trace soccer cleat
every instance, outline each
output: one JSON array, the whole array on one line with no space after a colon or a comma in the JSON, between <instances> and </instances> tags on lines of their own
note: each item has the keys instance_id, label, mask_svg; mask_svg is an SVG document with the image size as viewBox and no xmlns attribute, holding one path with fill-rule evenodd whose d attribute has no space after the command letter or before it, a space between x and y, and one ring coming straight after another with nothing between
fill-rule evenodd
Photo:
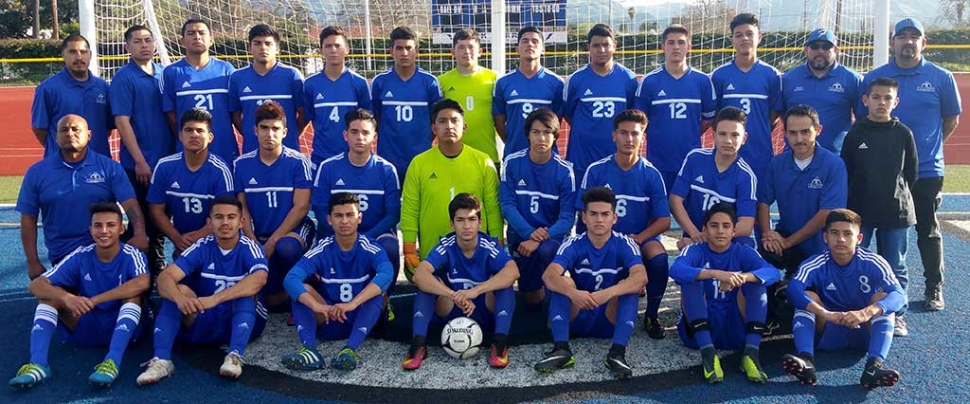
<instances>
[{"instance_id":1,"label":"soccer cleat","mask_svg":"<svg viewBox=\"0 0 970 404\"><path fill-rule=\"evenodd\" d=\"M30 388L37 384L43 383L46 380L52 376L49 368L38 364L29 363L22 366L18 371L15 377L9 381L9 385L14 388L21 389L25 389Z\"/></svg>"},{"instance_id":2,"label":"soccer cleat","mask_svg":"<svg viewBox=\"0 0 970 404\"><path fill-rule=\"evenodd\" d=\"M906 322L902 316L895 317L895 322L893 330L893 335L896 337L905 337L909 335L908 327Z\"/></svg>"},{"instance_id":3,"label":"soccer cleat","mask_svg":"<svg viewBox=\"0 0 970 404\"><path fill-rule=\"evenodd\" d=\"M224 362L219 371L220 376L238 380L242 373L243 359L235 350L225 356Z\"/></svg>"},{"instance_id":4,"label":"soccer cleat","mask_svg":"<svg viewBox=\"0 0 970 404\"><path fill-rule=\"evenodd\" d=\"M782 359L782 366L786 373L798 379L802 384L815 385L818 380L815 367L811 356L806 353L802 353L797 356L790 354L785 354Z\"/></svg>"},{"instance_id":5,"label":"soccer cleat","mask_svg":"<svg viewBox=\"0 0 970 404\"><path fill-rule=\"evenodd\" d=\"M387 303L386 312L387 312L386 317L386 321L389 322L393 322L395 319L395 315L392 304L389 302Z\"/></svg>"},{"instance_id":6,"label":"soccer cleat","mask_svg":"<svg viewBox=\"0 0 970 404\"><path fill-rule=\"evenodd\" d=\"M553 350L545 354L545 358L534 365L535 370L541 373L550 373L556 370L561 369L572 368L575 364L575 359L572 352L569 348L554 348Z\"/></svg>"},{"instance_id":7,"label":"soccer cleat","mask_svg":"<svg viewBox=\"0 0 970 404\"><path fill-rule=\"evenodd\" d=\"M331 362L331 366L336 369L346 371L351 371L357 368L360 362L360 357L355 350L349 347L345 347L339 351L335 357Z\"/></svg>"},{"instance_id":8,"label":"soccer cleat","mask_svg":"<svg viewBox=\"0 0 970 404\"><path fill-rule=\"evenodd\" d=\"M627 362L624 354L622 353L611 350L606 356L604 362L607 368L617 377L624 379L632 377L633 373L632 367Z\"/></svg>"},{"instance_id":9,"label":"soccer cleat","mask_svg":"<svg viewBox=\"0 0 970 404\"><path fill-rule=\"evenodd\" d=\"M644 316L644 328L651 339L665 339L665 331L663 327L660 323L657 317Z\"/></svg>"},{"instance_id":10,"label":"soccer cleat","mask_svg":"<svg viewBox=\"0 0 970 404\"><path fill-rule=\"evenodd\" d=\"M404 370L415 370L421 367L422 362L427 356L427 351L425 345L412 345L409 350L403 363L402 362L402 366Z\"/></svg>"},{"instance_id":11,"label":"soccer cleat","mask_svg":"<svg viewBox=\"0 0 970 404\"><path fill-rule=\"evenodd\" d=\"M860 379L860 383L863 387L871 389L878 387L890 387L895 385L899 380L899 373L895 370L884 368L881 361L874 358L870 358Z\"/></svg>"},{"instance_id":12,"label":"soccer cleat","mask_svg":"<svg viewBox=\"0 0 970 404\"><path fill-rule=\"evenodd\" d=\"M321 354L317 351L303 347L297 352L286 356L282 359L282 363L287 369L296 370L308 371L320 369L325 366L325 361Z\"/></svg>"},{"instance_id":13,"label":"soccer cleat","mask_svg":"<svg viewBox=\"0 0 970 404\"><path fill-rule=\"evenodd\" d=\"M933 293L926 296L926 300L924 304L925 311L941 311L945 309L945 302L943 296L942 291L937 291Z\"/></svg>"},{"instance_id":14,"label":"soccer cleat","mask_svg":"<svg viewBox=\"0 0 970 404\"><path fill-rule=\"evenodd\" d=\"M89 382L93 385L100 387L110 387L111 385L117 377L119 372L118 367L112 359L107 359L95 367L95 371L89 376Z\"/></svg>"},{"instance_id":15,"label":"soccer cleat","mask_svg":"<svg viewBox=\"0 0 970 404\"><path fill-rule=\"evenodd\" d=\"M723 382L724 378L724 373L720 363L719 356L715 353L710 360L702 360L702 374L705 381L710 384Z\"/></svg>"},{"instance_id":16,"label":"soccer cleat","mask_svg":"<svg viewBox=\"0 0 970 404\"><path fill-rule=\"evenodd\" d=\"M501 344L501 348L498 344L492 344L491 351L488 362L491 367L496 368L503 368L507 367L509 363L509 359L508 350L507 344Z\"/></svg>"},{"instance_id":17,"label":"soccer cleat","mask_svg":"<svg viewBox=\"0 0 970 404\"><path fill-rule=\"evenodd\" d=\"M154 357L149 361L140 365L148 368L140 374L136 380L137 385L142 386L156 383L163 378L167 377L174 373L175 368L173 363L171 360L161 359Z\"/></svg>"},{"instance_id":18,"label":"soccer cleat","mask_svg":"<svg viewBox=\"0 0 970 404\"><path fill-rule=\"evenodd\" d=\"M744 354L739 365L739 370L745 373L749 381L761 384L765 384L769 381L767 375L762 368L756 354L752 355Z\"/></svg>"}]
</instances>

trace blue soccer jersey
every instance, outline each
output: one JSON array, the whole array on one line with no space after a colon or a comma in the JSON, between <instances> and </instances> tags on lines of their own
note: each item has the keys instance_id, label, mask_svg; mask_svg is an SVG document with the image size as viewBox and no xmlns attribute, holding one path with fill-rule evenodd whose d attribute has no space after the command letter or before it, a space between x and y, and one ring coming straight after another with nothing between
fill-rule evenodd
<instances>
[{"instance_id":1,"label":"blue soccer jersey","mask_svg":"<svg viewBox=\"0 0 970 404\"><path fill-rule=\"evenodd\" d=\"M112 260L106 263L98 258L95 244L79 247L72 252L61 262L43 274L50 281L52 285L72 291L78 296L90 298L111 290L139 276L148 274L146 256L135 247L122 243L118 252ZM99 310L110 311L118 311L124 302L120 300L114 300L101 303L94 307Z\"/></svg>"},{"instance_id":2,"label":"blue soccer jersey","mask_svg":"<svg viewBox=\"0 0 970 404\"><path fill-rule=\"evenodd\" d=\"M647 130L647 158L660 172L677 172L687 154L692 150L701 147L701 121L713 119L717 108L715 91L710 78L706 74L689 67L681 78L674 78L663 65L644 76L637 90L635 106L649 116L649 124Z\"/></svg>"},{"instance_id":3,"label":"blue soccer jersey","mask_svg":"<svg viewBox=\"0 0 970 404\"><path fill-rule=\"evenodd\" d=\"M571 231L575 218L576 183L572 165L557 154L553 154L550 160L542 164L534 163L529 156L529 150L525 149L507 156L502 166L501 181L499 187L499 200L503 216L508 221L510 237L514 234L516 240L526 240L537 228L546 227L551 239L560 240Z\"/></svg>"},{"instance_id":4,"label":"blue soccer jersey","mask_svg":"<svg viewBox=\"0 0 970 404\"><path fill-rule=\"evenodd\" d=\"M617 220L613 227L614 231L629 235L638 234L648 227L653 220L671 216L664 183L659 171L644 158L638 156L638 161L627 171L618 166L614 155L595 162L589 166L582 181L579 191L580 196L592 187L606 187L612 190L616 196L616 208ZM584 206L580 198L578 198L576 208L581 211Z\"/></svg>"},{"instance_id":5,"label":"blue soccer jersey","mask_svg":"<svg viewBox=\"0 0 970 404\"><path fill-rule=\"evenodd\" d=\"M842 143L852 125L852 114L857 107L865 90L861 88L862 76L856 72L836 62L826 74L820 78L813 73L807 64L796 67L786 72L782 77L783 98L785 111L796 105L808 105L817 111L822 129L817 138L819 145L837 154L840 152ZM866 116L855 113L857 117Z\"/></svg>"},{"instance_id":6,"label":"blue soccer jersey","mask_svg":"<svg viewBox=\"0 0 970 404\"><path fill-rule=\"evenodd\" d=\"M596 248L589 239L586 232L569 238L561 245L553 262L563 267L565 272L569 272L570 276L579 290L593 292L605 289L613 286L629 276L630 270L634 265L642 265L640 250L635 241L624 235L614 231L609 239L602 247Z\"/></svg>"},{"instance_id":7,"label":"blue soccer jersey","mask_svg":"<svg viewBox=\"0 0 970 404\"><path fill-rule=\"evenodd\" d=\"M161 80L163 68L160 64L153 63L153 74L146 73L133 60L115 73L109 91L112 112L115 117L126 116L130 118L130 123L140 150L149 166L154 167L159 159L174 152L176 140L169 129L162 107ZM128 170L134 170L135 162L123 141L120 152L120 160L123 167Z\"/></svg>"},{"instance_id":8,"label":"blue soccer jersey","mask_svg":"<svg viewBox=\"0 0 970 404\"><path fill-rule=\"evenodd\" d=\"M455 233L451 233L442 238L438 245L433 249L425 259L435 270L449 286L454 291L472 288L486 281L502 270L511 258L505 251L497 245L497 241L486 234L479 232L478 237L478 245L472 258L467 258L458 244Z\"/></svg>"},{"instance_id":9,"label":"blue soccer jersey","mask_svg":"<svg viewBox=\"0 0 970 404\"><path fill-rule=\"evenodd\" d=\"M686 246L670 268L670 277L680 284L696 282L696 278L702 270L708 269L735 272L752 273L759 279L762 286L768 286L778 281L781 276L780 271L766 262L753 248L742 244L732 242L728 250L720 253L712 251L707 241ZM720 282L716 279L708 279L703 281L705 294L709 305L716 303L736 303L740 287L728 292L720 290Z\"/></svg>"},{"instance_id":10,"label":"blue soccer jersey","mask_svg":"<svg viewBox=\"0 0 970 404\"><path fill-rule=\"evenodd\" d=\"M550 109L557 114L561 112L563 100L565 83L563 79L550 70L542 68L536 75L530 78L525 77L518 68L504 75L497 80L493 92L492 115L504 114L506 118L506 135L503 155L509 155L516 151L528 148L529 144L524 127L525 121L528 116L533 110L544 107Z\"/></svg>"},{"instance_id":11,"label":"blue soccer jersey","mask_svg":"<svg viewBox=\"0 0 970 404\"><path fill-rule=\"evenodd\" d=\"M309 250L293 269L306 273L319 275L321 286L322 297L330 304L349 302L373 281L381 265L390 265L386 254L374 240L359 234L356 242L350 251L343 251L333 237L323 238Z\"/></svg>"},{"instance_id":12,"label":"blue soccer jersey","mask_svg":"<svg viewBox=\"0 0 970 404\"><path fill-rule=\"evenodd\" d=\"M882 257L862 247L858 247L852 260L845 266L838 265L828 250L803 262L795 276L790 280L787 292L789 296L804 294L805 290L813 290L820 298L823 306L829 311L851 311L861 309L871 304L873 295L881 292L902 291L898 281L888 263Z\"/></svg>"},{"instance_id":13,"label":"blue soccer jersey","mask_svg":"<svg viewBox=\"0 0 970 404\"><path fill-rule=\"evenodd\" d=\"M371 86L371 98L374 112L378 119L378 154L395 166L402 181L413 157L431 148L433 135L431 129L431 110L434 104L443 98L439 84L435 76L420 68L406 81L402 80L393 67L387 71L377 75L373 80Z\"/></svg>"},{"instance_id":14,"label":"blue soccer jersey","mask_svg":"<svg viewBox=\"0 0 970 404\"><path fill-rule=\"evenodd\" d=\"M307 78L304 84L304 103L307 120L312 122L314 134L312 148L311 161L316 165L325 159L347 150L347 145L343 138L343 132L346 127L345 116L348 112L357 108L371 109L371 98L366 78L346 68L336 80L332 80L322 71Z\"/></svg>"},{"instance_id":15,"label":"blue soccer jersey","mask_svg":"<svg viewBox=\"0 0 970 404\"><path fill-rule=\"evenodd\" d=\"M638 84L636 76L633 72L618 63L614 63L613 68L606 76L600 76L588 64L571 75L566 82L562 116L570 120L570 135L566 159L572 163L578 172L583 172L593 162L616 153L616 145L612 141L613 117L620 112L634 107L635 94Z\"/></svg>"},{"instance_id":16,"label":"blue soccer jersey","mask_svg":"<svg viewBox=\"0 0 970 404\"><path fill-rule=\"evenodd\" d=\"M386 233L396 234L396 227L400 220L401 212L401 193L400 182L395 169L390 163L373 153L365 165L359 168L351 163L346 153L341 153L325 160L319 166L314 183L311 202L323 235L333 235L333 229L325 218L329 213L329 200L332 194L343 192L354 193L360 200L360 210L363 216L358 232L375 239L379 236Z\"/></svg>"},{"instance_id":17,"label":"blue soccer jersey","mask_svg":"<svg viewBox=\"0 0 970 404\"><path fill-rule=\"evenodd\" d=\"M743 72L733 60L714 70L711 75L717 97L717 109L732 106L742 109L747 115L747 122L745 126L747 134L746 140L740 151L740 155L758 172L767 166L774 154L773 144L771 136L772 128L771 111L782 112L783 104L780 73L773 67L759 60L754 65L749 71Z\"/></svg>"},{"instance_id":18,"label":"blue soccer jersey","mask_svg":"<svg viewBox=\"0 0 970 404\"><path fill-rule=\"evenodd\" d=\"M229 107L228 85L230 76L236 69L228 63L211 57L207 65L198 70L183 59L168 66L163 70L162 85L162 105L165 112L175 112L177 125L185 112L196 107L205 109L213 115L211 131L215 136L208 150L226 161L233 161L239 154L239 148L231 122ZM181 144L177 144L177 150L181 150Z\"/></svg>"},{"instance_id":19,"label":"blue soccer jersey","mask_svg":"<svg viewBox=\"0 0 970 404\"><path fill-rule=\"evenodd\" d=\"M148 203L165 205L176 230L182 234L195 231L205 226L213 201L216 197L224 195L234 195L234 184L230 167L216 155L209 154L207 159L199 169L193 171L188 168L182 152L161 159L152 174L151 182L146 199Z\"/></svg>"},{"instance_id":20,"label":"blue soccer jersey","mask_svg":"<svg viewBox=\"0 0 970 404\"><path fill-rule=\"evenodd\" d=\"M214 235L210 235L199 240L187 249L173 263L186 274L181 283L189 287L199 297L211 296L233 286L247 276L260 271L268 271L268 264L260 244L241 234L235 247L227 253L223 253Z\"/></svg>"},{"instance_id":21,"label":"blue soccer jersey","mask_svg":"<svg viewBox=\"0 0 970 404\"><path fill-rule=\"evenodd\" d=\"M57 124L62 117L69 114L79 115L85 119L91 133L88 148L100 154L110 156L108 138L110 130L114 128L113 118L109 101L109 84L102 79L90 73L87 81L76 81L65 68L58 73L45 80L36 88L31 109L31 128L48 130L44 157L59 154L60 149L56 142Z\"/></svg>"},{"instance_id":22,"label":"blue soccer jersey","mask_svg":"<svg viewBox=\"0 0 970 404\"><path fill-rule=\"evenodd\" d=\"M245 199L251 216L256 237L269 237L278 229L294 205L293 192L298 189L312 189L312 162L298 151L283 147L283 152L272 164L266 165L261 161L258 150L243 154L234 162L234 188L237 193L245 193ZM310 219L305 217L304 222Z\"/></svg>"},{"instance_id":23,"label":"blue soccer jersey","mask_svg":"<svg viewBox=\"0 0 970 404\"><path fill-rule=\"evenodd\" d=\"M739 217L755 217L757 198L757 179L753 171L743 158L738 157L732 165L722 173L718 170L715 160L715 149L695 149L686 157L673 186L671 193L684 199L683 203L691 221L698 230L703 229L703 218L708 209L715 204L723 202L733 204Z\"/></svg>"},{"instance_id":24,"label":"blue soccer jersey","mask_svg":"<svg viewBox=\"0 0 970 404\"><path fill-rule=\"evenodd\" d=\"M259 145L255 130L255 111L263 102L272 101L279 103L285 112L287 133L282 142L284 146L300 151L300 143L299 138L301 129L297 121L297 110L304 106L303 78L301 73L296 69L278 62L264 75L260 75L251 65L233 72L228 82L228 106L230 113L241 112L242 116L242 125L241 130L243 141L242 149L243 153L258 149Z\"/></svg>"}]
</instances>

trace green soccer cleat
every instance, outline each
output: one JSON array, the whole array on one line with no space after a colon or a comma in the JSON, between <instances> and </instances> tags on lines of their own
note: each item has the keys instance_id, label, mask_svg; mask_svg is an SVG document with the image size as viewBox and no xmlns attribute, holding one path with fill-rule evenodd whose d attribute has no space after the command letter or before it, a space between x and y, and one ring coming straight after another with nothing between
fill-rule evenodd
<instances>
[{"instance_id":1,"label":"green soccer cleat","mask_svg":"<svg viewBox=\"0 0 970 404\"><path fill-rule=\"evenodd\" d=\"M545 358L534 365L535 370L541 373L550 373L556 370L571 368L575 365L575 358L569 348L558 348L546 353Z\"/></svg>"},{"instance_id":2,"label":"green soccer cleat","mask_svg":"<svg viewBox=\"0 0 970 404\"><path fill-rule=\"evenodd\" d=\"M709 352L702 351L702 373L704 381L710 384L723 382L724 378L724 373L720 363L719 357L712 347Z\"/></svg>"},{"instance_id":3,"label":"green soccer cleat","mask_svg":"<svg viewBox=\"0 0 970 404\"><path fill-rule=\"evenodd\" d=\"M38 364L29 363L22 366L18 371L16 377L15 377L9 381L9 385L14 388L21 389L25 389L33 387L35 385L42 383L52 376L49 368Z\"/></svg>"},{"instance_id":4,"label":"green soccer cleat","mask_svg":"<svg viewBox=\"0 0 970 404\"><path fill-rule=\"evenodd\" d=\"M349 347L344 347L341 351L340 350L331 362L331 366L336 369L346 371L351 371L356 369L360 362L360 357L357 352Z\"/></svg>"},{"instance_id":5,"label":"green soccer cleat","mask_svg":"<svg viewBox=\"0 0 970 404\"><path fill-rule=\"evenodd\" d=\"M92 385L105 388L110 387L117 377L119 372L118 367L112 359L107 359L94 367L95 371L90 375L88 380Z\"/></svg>"},{"instance_id":6,"label":"green soccer cleat","mask_svg":"<svg viewBox=\"0 0 970 404\"><path fill-rule=\"evenodd\" d=\"M748 354L744 354L739 365L739 370L745 373L749 381L761 384L766 384L768 380L767 374L763 370L758 359L757 351L753 351L756 353L750 355Z\"/></svg>"},{"instance_id":7,"label":"green soccer cleat","mask_svg":"<svg viewBox=\"0 0 970 404\"><path fill-rule=\"evenodd\" d=\"M282 364L289 369L294 370L299 370L308 371L320 369L325 366L325 360L319 352L304 347L295 353L285 356L282 360Z\"/></svg>"}]
</instances>

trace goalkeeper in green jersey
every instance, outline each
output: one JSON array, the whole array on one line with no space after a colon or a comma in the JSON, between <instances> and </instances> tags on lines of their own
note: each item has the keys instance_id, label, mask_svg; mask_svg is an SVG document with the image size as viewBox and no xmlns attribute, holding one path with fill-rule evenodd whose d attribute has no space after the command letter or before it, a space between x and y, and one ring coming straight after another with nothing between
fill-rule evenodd
<instances>
[{"instance_id":1,"label":"goalkeeper in green jersey","mask_svg":"<svg viewBox=\"0 0 970 404\"><path fill-rule=\"evenodd\" d=\"M464 117L469 126L462 143L488 155L496 164L500 163L496 141L497 137L492 112L493 89L498 76L496 72L479 65L482 50L478 33L471 29L466 28L456 32L453 37L453 46L452 53L457 67L437 77L445 98L455 100L465 109Z\"/></svg>"}]
</instances>

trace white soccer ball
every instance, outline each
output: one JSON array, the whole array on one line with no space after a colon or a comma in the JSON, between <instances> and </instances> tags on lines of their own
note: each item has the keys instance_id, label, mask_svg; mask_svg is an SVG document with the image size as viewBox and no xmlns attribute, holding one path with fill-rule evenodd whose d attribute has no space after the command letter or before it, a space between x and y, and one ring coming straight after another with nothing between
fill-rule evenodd
<instances>
[{"instance_id":1,"label":"white soccer ball","mask_svg":"<svg viewBox=\"0 0 970 404\"><path fill-rule=\"evenodd\" d=\"M441 339L444 350L452 357L460 359L467 359L473 357L479 352L483 337L482 329L477 322L467 317L459 317L452 320L446 325L442 331Z\"/></svg>"}]
</instances>

